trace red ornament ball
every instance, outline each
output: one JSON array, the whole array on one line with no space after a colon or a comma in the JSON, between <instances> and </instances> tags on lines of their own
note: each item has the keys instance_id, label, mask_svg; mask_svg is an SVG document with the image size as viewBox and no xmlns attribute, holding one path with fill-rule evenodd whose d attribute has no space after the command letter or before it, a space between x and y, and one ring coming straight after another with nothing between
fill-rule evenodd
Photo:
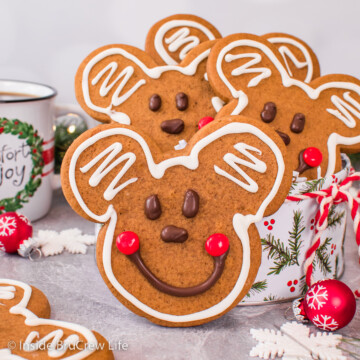
<instances>
[{"instance_id":1,"label":"red ornament ball","mask_svg":"<svg viewBox=\"0 0 360 360\"><path fill-rule=\"evenodd\" d=\"M312 167L316 167L320 165L322 161L323 157L321 152L318 148L314 147L308 147L308 148L304 150L303 155L302 155L305 162L308 166Z\"/></svg>"},{"instance_id":2,"label":"red ornament ball","mask_svg":"<svg viewBox=\"0 0 360 360\"><path fill-rule=\"evenodd\" d=\"M344 327L353 319L356 309L356 302L354 294L348 286L339 280L330 279L320 281L312 285L307 292L304 298L303 306L307 317L314 325L323 330L330 331L334 331Z\"/></svg>"},{"instance_id":3,"label":"red ornament ball","mask_svg":"<svg viewBox=\"0 0 360 360\"><path fill-rule=\"evenodd\" d=\"M119 251L125 255L131 255L138 251L139 249L139 238L136 233L129 231L125 231L118 235L116 239L116 244Z\"/></svg>"},{"instance_id":4,"label":"red ornament ball","mask_svg":"<svg viewBox=\"0 0 360 360\"><path fill-rule=\"evenodd\" d=\"M21 250L26 250L27 246L26 242L32 243L32 234L33 230L29 220L24 216L15 212L8 212L0 215L0 250L1 250L7 253L14 253L19 252L21 256Z\"/></svg>"},{"instance_id":5,"label":"red ornament ball","mask_svg":"<svg viewBox=\"0 0 360 360\"><path fill-rule=\"evenodd\" d=\"M219 233L215 233L209 237L205 243L205 248L209 255L214 256L220 256L224 254L228 250L229 246L229 241L227 237L223 234Z\"/></svg>"},{"instance_id":6,"label":"red ornament ball","mask_svg":"<svg viewBox=\"0 0 360 360\"><path fill-rule=\"evenodd\" d=\"M201 118L198 124L198 128L200 129L206 125L214 120L214 118L209 116L208 116Z\"/></svg>"}]
</instances>

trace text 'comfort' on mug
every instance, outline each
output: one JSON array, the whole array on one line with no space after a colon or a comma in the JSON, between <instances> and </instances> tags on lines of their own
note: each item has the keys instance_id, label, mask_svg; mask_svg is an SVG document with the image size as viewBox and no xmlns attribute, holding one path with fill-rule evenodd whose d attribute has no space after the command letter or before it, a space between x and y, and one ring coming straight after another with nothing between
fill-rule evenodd
<instances>
[{"instance_id":1,"label":"text 'comfort' on mug","mask_svg":"<svg viewBox=\"0 0 360 360\"><path fill-rule=\"evenodd\" d=\"M57 93L53 88L45 85L20 81L0 80L0 213L12 211L17 211L25 215L31 220L39 219L49 211L52 198L52 176L54 169L54 124L55 110L54 99Z\"/></svg>"}]
</instances>

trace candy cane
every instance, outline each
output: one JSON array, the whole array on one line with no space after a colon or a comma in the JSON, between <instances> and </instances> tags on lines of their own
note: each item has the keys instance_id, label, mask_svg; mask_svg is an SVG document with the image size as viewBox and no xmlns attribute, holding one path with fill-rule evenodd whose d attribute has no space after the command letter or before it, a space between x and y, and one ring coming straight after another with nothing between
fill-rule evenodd
<instances>
[{"instance_id":1,"label":"candy cane","mask_svg":"<svg viewBox=\"0 0 360 360\"><path fill-rule=\"evenodd\" d=\"M354 197L350 194L349 189L352 185L353 181L360 181L360 172L356 172L352 169L349 176L340 184L332 184L329 188L300 195L288 196L285 202L300 201L308 199L314 199L320 205L315 217L315 234L310 246L306 253L304 265L304 269L306 277L306 282L309 287L315 282L312 275L313 271L313 264L312 266L316 251L321 244L321 235L328 225L327 219L331 206L335 204L339 204L344 202L348 205L353 222L353 226L358 247L359 261L360 263L360 228L359 224L360 220L359 206L360 200L360 192ZM355 291L355 295L360 298L360 289Z\"/></svg>"}]
</instances>

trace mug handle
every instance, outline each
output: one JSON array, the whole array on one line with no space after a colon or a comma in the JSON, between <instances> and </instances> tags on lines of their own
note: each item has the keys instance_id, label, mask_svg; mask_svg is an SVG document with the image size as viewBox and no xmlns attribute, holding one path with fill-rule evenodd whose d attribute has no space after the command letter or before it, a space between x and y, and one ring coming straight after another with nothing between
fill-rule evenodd
<instances>
[{"instance_id":1,"label":"mug handle","mask_svg":"<svg viewBox=\"0 0 360 360\"><path fill-rule=\"evenodd\" d=\"M55 118L71 113L72 113L76 114L80 116L84 119L86 123L88 128L91 128L97 125L98 123L87 114L79 105L75 104L56 104L55 107ZM61 182L60 175L58 174L54 174L52 182L53 191L54 190L61 188Z\"/></svg>"}]
</instances>

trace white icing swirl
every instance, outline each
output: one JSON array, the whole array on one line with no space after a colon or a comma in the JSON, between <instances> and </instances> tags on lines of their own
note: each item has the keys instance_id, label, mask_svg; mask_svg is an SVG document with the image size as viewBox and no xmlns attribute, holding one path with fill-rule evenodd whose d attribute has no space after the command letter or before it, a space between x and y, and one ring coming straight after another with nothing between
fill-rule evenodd
<instances>
[{"instance_id":1,"label":"white icing swirl","mask_svg":"<svg viewBox=\"0 0 360 360\"><path fill-rule=\"evenodd\" d=\"M164 42L169 45L168 50L171 52L175 52L182 46L187 43L180 53L180 59L182 60L188 52L200 43L200 39L193 35L189 36L191 27L202 31L209 40L214 40L215 37L211 30L202 24L191 20L172 20L163 24L158 30L154 38L154 45L157 52L166 64L171 65L176 65L179 63L172 57L171 57L164 47L163 41ZM171 36L164 39L165 34L170 30L178 27L181 28Z\"/></svg>"}]
</instances>

